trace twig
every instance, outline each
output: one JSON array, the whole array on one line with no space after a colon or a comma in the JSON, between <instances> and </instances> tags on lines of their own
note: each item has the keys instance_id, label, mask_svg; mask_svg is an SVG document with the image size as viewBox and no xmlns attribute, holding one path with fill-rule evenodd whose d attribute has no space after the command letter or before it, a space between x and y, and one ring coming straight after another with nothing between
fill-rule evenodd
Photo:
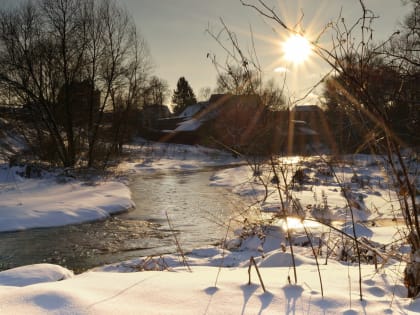
<instances>
[{"instance_id":1,"label":"twig","mask_svg":"<svg viewBox=\"0 0 420 315\"><path fill-rule=\"evenodd\" d=\"M225 237L224 237L223 241L222 254L222 258L220 264L218 268L218 270L214 286L217 287L217 285L220 273L223 266L224 261L225 257L225 246L229 231L230 231L232 221L232 217L229 221L226 231Z\"/></svg>"},{"instance_id":2,"label":"twig","mask_svg":"<svg viewBox=\"0 0 420 315\"><path fill-rule=\"evenodd\" d=\"M260 283L264 292L266 292L266 289L264 284L260 273L257 265L253 256L250 257L250 262L248 270L249 279L248 284L249 286L251 283L251 268L253 264L257 272L258 278L259 276Z\"/></svg>"},{"instance_id":3,"label":"twig","mask_svg":"<svg viewBox=\"0 0 420 315\"><path fill-rule=\"evenodd\" d=\"M178 253L181 255L183 264L186 268L187 266L188 271L192 272L192 271L188 263L184 253L181 247L178 239L174 231L174 229L169 218L167 211L165 211L165 213L168 223L170 229L174 237L177 248Z\"/></svg>"}]
</instances>

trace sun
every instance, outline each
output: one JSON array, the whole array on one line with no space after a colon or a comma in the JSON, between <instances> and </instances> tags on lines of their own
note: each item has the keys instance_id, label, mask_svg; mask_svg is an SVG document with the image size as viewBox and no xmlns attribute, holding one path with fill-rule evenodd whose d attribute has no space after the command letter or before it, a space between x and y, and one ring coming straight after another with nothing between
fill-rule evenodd
<instances>
[{"instance_id":1,"label":"sun","mask_svg":"<svg viewBox=\"0 0 420 315\"><path fill-rule=\"evenodd\" d=\"M304 37L296 34L291 36L284 42L282 46L284 54L284 58L289 61L295 64L300 64L306 61L310 55L312 50L310 42Z\"/></svg>"}]
</instances>

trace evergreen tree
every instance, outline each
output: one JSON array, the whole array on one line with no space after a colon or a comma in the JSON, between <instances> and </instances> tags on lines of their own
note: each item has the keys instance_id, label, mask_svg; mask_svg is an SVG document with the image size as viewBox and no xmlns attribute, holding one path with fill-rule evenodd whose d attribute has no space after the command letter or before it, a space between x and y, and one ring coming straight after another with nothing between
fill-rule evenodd
<instances>
[{"instance_id":1,"label":"evergreen tree","mask_svg":"<svg viewBox=\"0 0 420 315\"><path fill-rule=\"evenodd\" d=\"M194 93L192 89L187 80L183 77L182 77L178 80L177 84L177 88L174 92L172 99L172 101L174 104L174 113L177 114L181 113L185 108L189 106L197 103L197 101Z\"/></svg>"}]
</instances>

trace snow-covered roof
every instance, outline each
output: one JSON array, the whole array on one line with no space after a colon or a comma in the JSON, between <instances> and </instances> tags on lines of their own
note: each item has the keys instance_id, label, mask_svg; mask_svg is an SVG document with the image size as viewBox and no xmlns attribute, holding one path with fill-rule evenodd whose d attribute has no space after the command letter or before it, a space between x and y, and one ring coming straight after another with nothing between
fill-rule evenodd
<instances>
[{"instance_id":1,"label":"snow-covered roof","mask_svg":"<svg viewBox=\"0 0 420 315\"><path fill-rule=\"evenodd\" d=\"M318 135L318 133L309 126L306 121L298 120L292 120L291 122L293 125L295 129L295 134L297 133L300 135Z\"/></svg>"},{"instance_id":2,"label":"snow-covered roof","mask_svg":"<svg viewBox=\"0 0 420 315\"><path fill-rule=\"evenodd\" d=\"M192 117L197 113L206 107L210 103L206 102L200 102L189 106L176 117L181 118L185 118Z\"/></svg>"},{"instance_id":3,"label":"snow-covered roof","mask_svg":"<svg viewBox=\"0 0 420 315\"><path fill-rule=\"evenodd\" d=\"M191 119L181 122L178 126L173 132L188 131L194 131L196 130L202 125L203 121L198 119L192 118Z\"/></svg>"}]
</instances>

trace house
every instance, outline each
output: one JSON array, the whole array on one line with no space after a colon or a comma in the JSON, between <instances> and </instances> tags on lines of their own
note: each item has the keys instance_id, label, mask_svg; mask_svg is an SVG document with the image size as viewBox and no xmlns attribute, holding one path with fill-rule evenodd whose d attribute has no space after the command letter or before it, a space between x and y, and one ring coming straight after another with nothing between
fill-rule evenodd
<instances>
[{"instance_id":1,"label":"house","mask_svg":"<svg viewBox=\"0 0 420 315\"><path fill-rule=\"evenodd\" d=\"M238 148L247 144L256 132L257 127L264 112L264 108L258 96L252 95L215 94L210 97L209 101L196 104L189 107L176 118L185 118L178 122L175 128L171 130L166 130L165 141L188 143L204 143L208 144L210 139L213 143L218 143L230 147Z\"/></svg>"},{"instance_id":2,"label":"house","mask_svg":"<svg viewBox=\"0 0 420 315\"><path fill-rule=\"evenodd\" d=\"M207 125L207 129L213 138L224 145L237 150L243 149L259 138L260 132L263 128L265 114L266 110L258 95L231 95L227 94L223 95L213 96L213 102L210 102L210 109L211 125Z\"/></svg>"},{"instance_id":3,"label":"house","mask_svg":"<svg viewBox=\"0 0 420 315\"><path fill-rule=\"evenodd\" d=\"M291 119L298 121L305 121L308 126L312 129L318 133L318 136L313 137L311 145L317 148L317 151L324 150L333 145L329 139L331 139L331 133L324 110L320 107L316 105L298 105L292 108L290 115L291 115Z\"/></svg>"},{"instance_id":4,"label":"house","mask_svg":"<svg viewBox=\"0 0 420 315\"><path fill-rule=\"evenodd\" d=\"M176 117L178 118L189 119L199 112L204 110L209 105L209 101L205 101L203 102L199 102L195 104L191 105L186 108L177 116Z\"/></svg>"},{"instance_id":5,"label":"house","mask_svg":"<svg viewBox=\"0 0 420 315\"><path fill-rule=\"evenodd\" d=\"M316 127L322 119L323 113L322 109L319 106L315 105L295 105L291 110L291 115L292 119L297 120L306 121L307 123L308 124L314 128L316 128Z\"/></svg>"},{"instance_id":6,"label":"house","mask_svg":"<svg viewBox=\"0 0 420 315\"><path fill-rule=\"evenodd\" d=\"M182 111L179 115L163 118L158 119L157 124L157 128L162 131L169 133L174 131L183 123L191 119L199 112L203 110L208 106L209 102L199 102L189 106Z\"/></svg>"},{"instance_id":7,"label":"house","mask_svg":"<svg viewBox=\"0 0 420 315\"><path fill-rule=\"evenodd\" d=\"M161 135L159 141L189 144L200 144L227 148L250 154L259 154L284 153L291 154L308 152L313 145L319 142L319 133L303 120L294 119L294 117L302 117L301 113L314 112L319 110L312 107L299 109L299 115L291 111L271 111L265 107L258 95L247 95L215 94L210 97L209 101L189 106L179 116L159 120ZM165 120L171 124L162 124Z\"/></svg>"},{"instance_id":8,"label":"house","mask_svg":"<svg viewBox=\"0 0 420 315\"><path fill-rule=\"evenodd\" d=\"M161 119L169 118L171 114L169 108L165 105L156 104L152 104L150 105L144 105L140 112L140 124L142 128L149 129L160 129L159 122L157 122Z\"/></svg>"}]
</instances>

